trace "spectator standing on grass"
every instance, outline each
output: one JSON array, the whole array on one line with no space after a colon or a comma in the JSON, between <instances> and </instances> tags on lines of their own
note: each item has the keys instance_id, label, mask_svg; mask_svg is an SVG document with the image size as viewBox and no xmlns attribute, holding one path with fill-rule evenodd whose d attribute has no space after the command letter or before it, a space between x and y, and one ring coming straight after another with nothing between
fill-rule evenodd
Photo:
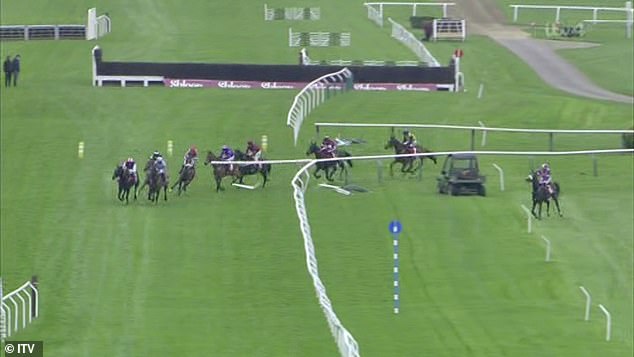
<instances>
[{"instance_id":1,"label":"spectator standing on grass","mask_svg":"<svg viewBox=\"0 0 634 357\"><path fill-rule=\"evenodd\" d=\"M14 87L17 86L17 82L20 71L20 61L21 57L18 53L14 58L12 62L12 71L13 83Z\"/></svg>"},{"instance_id":2,"label":"spectator standing on grass","mask_svg":"<svg viewBox=\"0 0 634 357\"><path fill-rule=\"evenodd\" d=\"M5 74L5 87L9 87L11 84L11 78L13 70L12 69L12 64L13 64L11 59L10 56L7 56L5 61L3 63L3 70Z\"/></svg>"}]
</instances>

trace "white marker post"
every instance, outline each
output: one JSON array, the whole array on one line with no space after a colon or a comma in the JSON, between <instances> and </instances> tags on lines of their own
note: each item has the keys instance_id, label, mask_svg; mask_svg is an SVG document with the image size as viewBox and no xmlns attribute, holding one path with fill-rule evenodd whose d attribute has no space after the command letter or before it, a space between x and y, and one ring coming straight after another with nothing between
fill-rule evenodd
<instances>
[{"instance_id":1,"label":"white marker post","mask_svg":"<svg viewBox=\"0 0 634 357\"><path fill-rule=\"evenodd\" d=\"M599 308L602 310L606 317L606 341L610 341L611 337L611 316L607 309L601 304L598 304Z\"/></svg>"},{"instance_id":2,"label":"white marker post","mask_svg":"<svg viewBox=\"0 0 634 357\"><path fill-rule=\"evenodd\" d=\"M532 215L530 211L526 206L522 204L521 207L526 213L527 215L527 221L528 221L527 225L527 229L528 233L531 233L532 231Z\"/></svg>"},{"instance_id":3,"label":"white marker post","mask_svg":"<svg viewBox=\"0 0 634 357\"><path fill-rule=\"evenodd\" d=\"M585 321L589 321L590 317L590 316L591 296L587 290L582 286L579 286L580 289L585 296L586 298L586 302L584 318Z\"/></svg>"},{"instance_id":4,"label":"white marker post","mask_svg":"<svg viewBox=\"0 0 634 357\"><path fill-rule=\"evenodd\" d=\"M78 144L78 156L80 159L84 157L84 142L82 141L81 140Z\"/></svg>"},{"instance_id":5,"label":"white marker post","mask_svg":"<svg viewBox=\"0 0 634 357\"><path fill-rule=\"evenodd\" d=\"M549 240L544 236L542 234L541 238L546 244L546 254L545 261L548 262L550 261L551 253L551 244Z\"/></svg>"},{"instance_id":6,"label":"white marker post","mask_svg":"<svg viewBox=\"0 0 634 357\"><path fill-rule=\"evenodd\" d=\"M494 163L493 162L493 167L498 171L500 179L500 190L502 191L506 190L504 188L504 173L501 167Z\"/></svg>"},{"instance_id":7,"label":"white marker post","mask_svg":"<svg viewBox=\"0 0 634 357\"><path fill-rule=\"evenodd\" d=\"M170 158L173 154L173 142L172 140L168 140L167 143L167 153Z\"/></svg>"},{"instance_id":8,"label":"white marker post","mask_svg":"<svg viewBox=\"0 0 634 357\"><path fill-rule=\"evenodd\" d=\"M483 95L484 85L482 82L479 87L478 94L477 98L480 99L481 99Z\"/></svg>"},{"instance_id":9,"label":"white marker post","mask_svg":"<svg viewBox=\"0 0 634 357\"><path fill-rule=\"evenodd\" d=\"M261 140L261 145L262 151L266 152L268 148L268 136L266 135L262 135Z\"/></svg>"}]
</instances>

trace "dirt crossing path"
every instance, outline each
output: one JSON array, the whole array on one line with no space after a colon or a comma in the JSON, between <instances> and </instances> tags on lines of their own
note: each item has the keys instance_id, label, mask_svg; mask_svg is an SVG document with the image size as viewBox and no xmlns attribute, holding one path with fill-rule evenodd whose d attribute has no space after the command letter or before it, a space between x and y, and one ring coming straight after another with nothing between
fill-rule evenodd
<instances>
[{"instance_id":1,"label":"dirt crossing path","mask_svg":"<svg viewBox=\"0 0 634 357\"><path fill-rule=\"evenodd\" d=\"M503 13L498 7L495 0L452 0L457 4L449 9L449 15L466 19L468 33L488 36L514 53L530 66L544 81L553 87L572 94L588 98L634 104L634 97L612 92L599 87L573 65L566 61L555 52L555 48L560 47L553 42L563 42L534 39L528 34L513 26L505 25L506 19ZM588 46L582 43L579 46Z\"/></svg>"}]
</instances>

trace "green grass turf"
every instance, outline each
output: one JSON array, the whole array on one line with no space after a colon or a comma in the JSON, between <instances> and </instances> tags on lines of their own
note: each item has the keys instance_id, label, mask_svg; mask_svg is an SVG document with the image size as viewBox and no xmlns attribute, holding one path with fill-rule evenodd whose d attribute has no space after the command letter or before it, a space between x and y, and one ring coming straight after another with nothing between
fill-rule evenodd
<instances>
[{"instance_id":1,"label":"green grass turf","mask_svg":"<svg viewBox=\"0 0 634 357\"><path fill-rule=\"evenodd\" d=\"M465 43L467 93L351 93L329 101L310 115L295 149L284 119L295 92L96 88L90 87L89 51L95 42L51 41L2 43L1 55L22 53L23 67L20 87L1 91L1 269L6 292L18 286L33 273L41 277L41 318L15 338L45 340L47 354L69 356L135 356L172 354L258 356L321 356L338 354L309 280L289 183L296 166L274 166L270 185L265 190L213 192L209 170L201 166L188 194L154 206L143 200L124 208L115 198L115 184L109 179L116 163L131 155L140 160L156 149L164 151L167 139L175 142L175 156L168 161L173 175L188 144L214 149L225 143L241 147L247 139L269 135L269 158L300 158L313 133L312 121L329 121L441 123L536 128L625 128L632 125L632 106L574 98L544 86L528 67L490 41L476 36ZM346 198L310 185L306 199L322 276L339 317L359 342L364 356L401 355L619 356L632 354L633 163L629 154L598 157L599 177L593 177L590 157L550 158L556 178L562 185L564 217L537 222L532 236L525 233L526 220L519 204L529 204L526 176L530 157L481 157L483 170L488 175L487 198L437 196L434 177L440 169L427 163L423 181L396 176L377 183L376 162L355 163L350 179L373 192ZM133 60L295 63L297 50L286 47L286 28L313 29L309 23L264 23L263 4L250 1L176 3L119 1L97 6L113 16L114 32L99 41L107 60ZM353 46L348 49L317 49L309 52L318 58L414 59L413 55L367 19L360 2L341 3L323 2L319 28L353 32ZM68 10L93 6L84 1L65 6L42 1L32 4L9 0L2 3L2 23L36 23L73 21ZM391 315L391 245L386 223L398 217L405 225L402 241L402 315ZM547 137L489 133L487 150L547 150ZM415 132L425 145L437 150L468 150L469 134L431 129ZM583 298L577 285L583 285L613 313L613 342L603 342L603 318L594 306L590 323L582 322ZM557 150L619 147L621 138L613 136L555 136ZM341 136L366 138L369 144L349 149L355 154L382 154L389 130L344 129ZM544 263L541 233L553 242L553 263ZM505 168L506 192L499 192L493 162ZM436 44L432 51L441 58L450 56L453 44ZM86 158L77 159L77 142L86 141ZM315 6L308 2L269 4L269 6ZM242 30L231 35L220 31L231 24ZM478 83L485 83L484 98L476 99ZM72 15L81 23L84 10Z\"/></svg>"}]
</instances>

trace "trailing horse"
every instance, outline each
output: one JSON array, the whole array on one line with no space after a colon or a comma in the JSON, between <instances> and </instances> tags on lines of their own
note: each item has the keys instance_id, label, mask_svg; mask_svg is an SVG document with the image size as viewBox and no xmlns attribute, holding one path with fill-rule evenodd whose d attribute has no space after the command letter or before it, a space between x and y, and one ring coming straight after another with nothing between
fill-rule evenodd
<instances>
[{"instance_id":1,"label":"trailing horse","mask_svg":"<svg viewBox=\"0 0 634 357\"><path fill-rule=\"evenodd\" d=\"M337 160L318 162L315 164L316 168L312 175L316 178L321 178L318 172L323 170L325 172L325 176L328 181L334 181L333 177L338 167L341 169L340 178L347 170L346 163L349 167L353 167L352 160L346 159L341 160ZM306 154L307 155L314 154L316 159L321 159L332 158L325 154L317 144L317 143L312 140ZM335 153L335 157L342 158L353 156L346 151L338 148Z\"/></svg>"},{"instance_id":2,"label":"trailing horse","mask_svg":"<svg viewBox=\"0 0 634 357\"><path fill-rule=\"evenodd\" d=\"M402 173L415 173L423 167L423 160L426 158L432 161L436 164L437 160L435 156L431 155L426 156L409 156L397 157L390 165L390 175L393 176L393 167L396 163L400 163L402 165L401 170ZM384 147L385 149L394 148L396 154L398 155L410 153L407 146L401 142L393 135L392 135ZM416 153L431 153L431 151L416 144ZM414 162L418 160L418 165L414 168Z\"/></svg>"},{"instance_id":3,"label":"trailing horse","mask_svg":"<svg viewBox=\"0 0 634 357\"><path fill-rule=\"evenodd\" d=\"M195 166L191 165L185 165L179 175L179 177L175 183L172 186L170 190L174 190L174 187L178 186L178 194L180 195L183 191L186 192L187 188L192 181L195 177L196 173Z\"/></svg>"},{"instance_id":4,"label":"trailing horse","mask_svg":"<svg viewBox=\"0 0 634 357\"><path fill-rule=\"evenodd\" d=\"M269 177L271 172L272 165L267 163L262 164L254 163L255 164L240 165L239 168L241 175L238 182L242 185L244 176L253 175L259 173L263 179L263 183L262 187L264 188ZM244 153L236 149L235 154L237 161L252 161L253 159L248 156Z\"/></svg>"},{"instance_id":5,"label":"trailing horse","mask_svg":"<svg viewBox=\"0 0 634 357\"><path fill-rule=\"evenodd\" d=\"M534 171L532 171L525 180L532 183L532 200L533 204L531 212L537 219L541 219L542 205L545 202L547 206L547 216L549 216L550 200L552 199L555 204L558 213L560 217L563 216L559 206L558 198L560 191L560 186L557 182L553 182L551 186L552 188L552 195L547 185L540 185L539 180L539 175ZM535 209L538 205L538 212L536 215Z\"/></svg>"},{"instance_id":6,"label":"trailing horse","mask_svg":"<svg viewBox=\"0 0 634 357\"><path fill-rule=\"evenodd\" d=\"M118 179L118 199L122 202L125 198L126 204L129 203L129 194L132 187L134 187L134 200L138 199L137 198L137 190L139 185L139 181L127 170L122 167L123 166L118 165L114 170L112 178L113 180Z\"/></svg>"},{"instance_id":7,"label":"trailing horse","mask_svg":"<svg viewBox=\"0 0 634 357\"><path fill-rule=\"evenodd\" d=\"M211 164L213 171L214 178L216 182L216 193L220 190L225 190L221 185L222 179L227 176L233 176L232 184L240 179L242 175L239 167L237 164L233 164L231 168L230 161L225 164ZM222 161L212 151L208 151L206 158L203 165L207 165L213 161Z\"/></svg>"}]
</instances>

